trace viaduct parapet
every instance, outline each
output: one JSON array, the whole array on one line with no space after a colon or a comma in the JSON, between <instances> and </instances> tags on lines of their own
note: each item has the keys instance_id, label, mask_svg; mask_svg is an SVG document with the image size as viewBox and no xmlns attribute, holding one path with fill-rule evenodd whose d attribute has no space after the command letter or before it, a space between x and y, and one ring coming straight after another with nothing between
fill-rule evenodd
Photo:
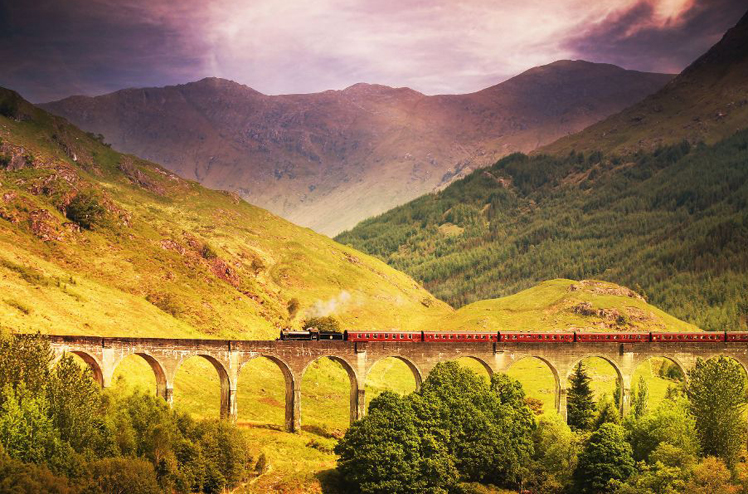
<instances>
[{"instance_id":1,"label":"viaduct parapet","mask_svg":"<svg viewBox=\"0 0 748 494\"><path fill-rule=\"evenodd\" d=\"M634 372L638 366L653 357L664 357L678 365L685 375L695 365L698 358L707 359L721 355L733 358L745 369L748 365L748 344L730 342L552 343L476 342L428 342L267 341L100 337L88 336L49 336L57 358L68 352L77 355L90 366L96 379L104 387L110 386L115 369L122 360L131 355L138 355L150 365L156 378L158 395L171 404L173 400L174 377L182 362L190 357L199 356L208 360L218 372L221 385L221 417L234 420L237 415L236 394L241 368L253 358L266 357L277 365L285 377L285 428L289 431L299 431L301 424L301 383L304 372L314 361L327 357L339 362L347 372L350 383L350 417L353 422L365 415L365 383L370 370L380 360L393 357L403 361L413 373L417 388L437 363L467 357L479 361L489 374L507 371L512 364L524 358L533 357L545 362L555 378L555 405L560 415L565 418L568 377L577 363L588 357L599 357L609 362L616 371L622 389L621 414L628 411Z\"/></svg>"}]
</instances>

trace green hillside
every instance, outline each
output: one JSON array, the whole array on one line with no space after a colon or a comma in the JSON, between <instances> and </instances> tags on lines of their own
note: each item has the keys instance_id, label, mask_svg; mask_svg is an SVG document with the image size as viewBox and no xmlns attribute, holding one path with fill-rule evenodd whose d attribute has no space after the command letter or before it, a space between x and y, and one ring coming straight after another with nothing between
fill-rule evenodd
<instances>
[{"instance_id":1,"label":"green hillside","mask_svg":"<svg viewBox=\"0 0 748 494\"><path fill-rule=\"evenodd\" d=\"M97 138L25 102L14 92L0 89L0 324L12 330L104 335L275 338L278 328L299 324L305 316L333 313L348 328L415 328L449 314L453 309L437 300L407 276L376 260L252 206L228 193L209 190L193 182L183 180L155 164L115 152Z\"/></svg>"},{"instance_id":2,"label":"green hillside","mask_svg":"<svg viewBox=\"0 0 748 494\"><path fill-rule=\"evenodd\" d=\"M562 157L512 155L485 169L478 170L437 194L430 194L363 223L336 239L374 255L423 282L428 290L456 307L484 299L509 295L551 278L601 279L637 289L651 303L673 315L705 329L748 329L748 157L748 131L743 131L716 144L691 146L687 142L625 157L598 153L571 153Z\"/></svg>"},{"instance_id":3,"label":"green hillside","mask_svg":"<svg viewBox=\"0 0 748 494\"><path fill-rule=\"evenodd\" d=\"M466 328L485 330L496 328L507 331L678 331L684 332L699 331L697 327L677 319L649 304L638 294L629 289L608 282L588 280L578 281L557 279L543 282L533 287L507 297L475 302L461 308L445 319L442 328L446 330L456 330Z\"/></svg>"}]
</instances>

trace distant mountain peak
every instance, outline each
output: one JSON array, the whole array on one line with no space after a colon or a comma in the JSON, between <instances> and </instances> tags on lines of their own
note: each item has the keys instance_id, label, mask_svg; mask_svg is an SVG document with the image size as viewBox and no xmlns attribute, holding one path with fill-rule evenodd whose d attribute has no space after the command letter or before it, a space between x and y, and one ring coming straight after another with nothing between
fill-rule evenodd
<instances>
[{"instance_id":1,"label":"distant mountain peak","mask_svg":"<svg viewBox=\"0 0 748 494\"><path fill-rule=\"evenodd\" d=\"M612 76L609 69L588 62L560 61L529 75L522 75L491 88L473 94L427 96L412 89L360 82L337 92L269 96L232 81L213 77L182 85L115 93L83 101L68 100L47 104L44 108L63 116L87 130L103 134L113 147L160 163L183 176L211 187L236 191L249 201L293 221L326 234L336 234L364 219L440 187L476 167L488 165L512 151L530 151L561 136L579 130L661 88L671 77L658 74L646 74L618 69Z\"/></svg>"}]
</instances>

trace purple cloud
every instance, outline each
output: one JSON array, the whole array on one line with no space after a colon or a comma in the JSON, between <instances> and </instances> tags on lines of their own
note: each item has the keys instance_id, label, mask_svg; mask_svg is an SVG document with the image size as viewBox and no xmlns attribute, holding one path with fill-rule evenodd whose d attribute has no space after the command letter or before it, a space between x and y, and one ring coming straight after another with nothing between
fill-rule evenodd
<instances>
[{"instance_id":1,"label":"purple cloud","mask_svg":"<svg viewBox=\"0 0 748 494\"><path fill-rule=\"evenodd\" d=\"M0 85L16 89L33 101L46 101L74 94L99 94L127 87L175 84L212 76L229 78L268 94L309 92L343 88L360 81L411 87L427 94L471 92L493 85L526 69L560 59L579 58L613 63L634 69L676 73L711 46L744 13L744 0L507 0L499 2L486 0L376 0L179 0L0 0Z\"/></svg>"}]
</instances>

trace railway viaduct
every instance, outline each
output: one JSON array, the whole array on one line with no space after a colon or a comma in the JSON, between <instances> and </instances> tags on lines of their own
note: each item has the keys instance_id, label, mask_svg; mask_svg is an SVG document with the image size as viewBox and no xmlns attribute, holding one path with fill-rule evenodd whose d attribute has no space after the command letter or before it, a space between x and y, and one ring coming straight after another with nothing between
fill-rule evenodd
<instances>
[{"instance_id":1,"label":"railway viaduct","mask_svg":"<svg viewBox=\"0 0 748 494\"><path fill-rule=\"evenodd\" d=\"M318 359L328 357L340 363L350 378L350 417L352 422L365 415L365 384L368 373L379 360L392 357L402 360L412 370L417 388L437 363L467 356L480 362L489 374L506 371L514 363L529 356L539 359L549 367L555 379L555 405L560 414L566 417L566 398L568 377L578 362L587 357L600 357L609 362L617 373L622 388L621 412L626 413L629 409L633 375L638 365L653 357L665 357L680 367L684 374L695 365L698 358L708 359L720 355L728 356L738 361L745 370L748 365L748 344L724 342L560 343L490 342L432 342L426 343L396 342L300 341L273 341L131 338L82 336L49 336L57 359L67 352L78 355L90 366L96 379L104 387L110 386L116 366L129 355L138 355L150 364L157 382L156 394L172 404L174 378L181 363L188 358L198 356L207 359L217 371L221 385L221 417L235 419L237 414L236 394L241 367L254 358L266 357L279 367L285 378L285 426L288 431L299 431L301 426L300 387L305 368Z\"/></svg>"}]
</instances>

